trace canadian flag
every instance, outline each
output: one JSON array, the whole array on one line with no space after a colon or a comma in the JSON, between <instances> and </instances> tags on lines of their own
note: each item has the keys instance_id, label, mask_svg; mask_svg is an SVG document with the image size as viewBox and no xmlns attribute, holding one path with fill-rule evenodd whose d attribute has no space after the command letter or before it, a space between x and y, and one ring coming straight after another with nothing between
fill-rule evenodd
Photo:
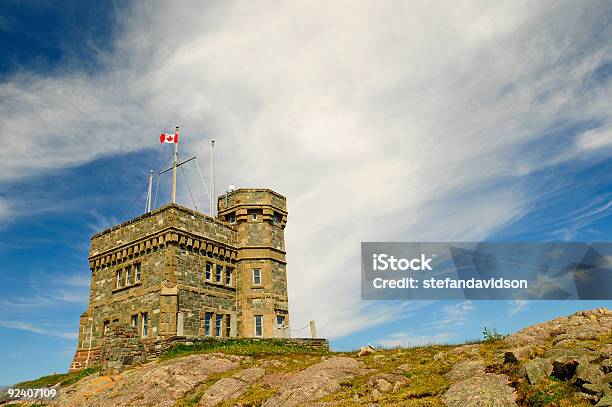
<instances>
[{"instance_id":1,"label":"canadian flag","mask_svg":"<svg viewBox=\"0 0 612 407\"><path fill-rule=\"evenodd\" d=\"M160 136L160 143L178 143L178 133L173 134L169 133L162 133Z\"/></svg>"}]
</instances>

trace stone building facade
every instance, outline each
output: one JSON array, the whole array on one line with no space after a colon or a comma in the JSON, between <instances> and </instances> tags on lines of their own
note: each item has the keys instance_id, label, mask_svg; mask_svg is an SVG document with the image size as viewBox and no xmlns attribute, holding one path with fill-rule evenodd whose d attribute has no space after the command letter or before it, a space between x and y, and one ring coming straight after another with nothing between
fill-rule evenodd
<instances>
[{"instance_id":1,"label":"stone building facade","mask_svg":"<svg viewBox=\"0 0 612 407\"><path fill-rule=\"evenodd\" d=\"M283 337L289 323L284 232L287 220L286 197L267 189L237 189L218 198L219 216L214 218L175 204L170 204L94 235L91 240L89 260L91 275L89 307L81 316L77 349L71 368L72 372L86 367L98 360L101 344L114 327L127 324L135 329L141 341L148 345L174 337L259 337L266 338Z\"/></svg>"}]
</instances>

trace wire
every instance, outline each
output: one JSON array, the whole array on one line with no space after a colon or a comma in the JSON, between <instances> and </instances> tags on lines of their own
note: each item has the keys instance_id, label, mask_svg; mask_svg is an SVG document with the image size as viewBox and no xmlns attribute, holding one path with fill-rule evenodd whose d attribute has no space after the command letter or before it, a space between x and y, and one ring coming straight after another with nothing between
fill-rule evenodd
<instances>
[{"instance_id":1,"label":"wire","mask_svg":"<svg viewBox=\"0 0 612 407\"><path fill-rule=\"evenodd\" d=\"M172 158L173 158L174 154L174 152L159 168L158 172L157 173L157 178L155 194L153 203L152 210L154 210L156 206L156 200L158 192L160 177L160 173L163 167L165 167Z\"/></svg>"},{"instance_id":2,"label":"wire","mask_svg":"<svg viewBox=\"0 0 612 407\"><path fill-rule=\"evenodd\" d=\"M189 185L183 166L181 166L181 171L185 180L189 194L196 210L198 210L197 205L195 202L193 195L189 186Z\"/></svg>"},{"instance_id":3,"label":"wire","mask_svg":"<svg viewBox=\"0 0 612 407\"><path fill-rule=\"evenodd\" d=\"M123 219L124 217L134 205L137 201L147 189L148 187L148 181L147 184L145 187L138 195L123 214L121 215L120 219Z\"/></svg>"},{"instance_id":4,"label":"wire","mask_svg":"<svg viewBox=\"0 0 612 407\"><path fill-rule=\"evenodd\" d=\"M211 197L211 196L208 190L205 182L201 171L198 163L198 159L197 158L193 161L195 161L197 169L203 184L207 195L210 201ZM212 212L212 208L210 208L211 210L211 214Z\"/></svg>"},{"instance_id":5,"label":"wire","mask_svg":"<svg viewBox=\"0 0 612 407\"><path fill-rule=\"evenodd\" d=\"M300 329L295 330L289 329L289 331L294 332L298 332L303 330L309 327L310 324L307 325Z\"/></svg>"}]
</instances>

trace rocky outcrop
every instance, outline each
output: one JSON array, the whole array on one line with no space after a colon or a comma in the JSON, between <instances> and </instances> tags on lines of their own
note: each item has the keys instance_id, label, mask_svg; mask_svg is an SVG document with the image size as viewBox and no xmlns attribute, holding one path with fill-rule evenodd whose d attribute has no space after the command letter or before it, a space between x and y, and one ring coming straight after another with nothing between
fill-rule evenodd
<instances>
[{"instance_id":1,"label":"rocky outcrop","mask_svg":"<svg viewBox=\"0 0 612 407\"><path fill-rule=\"evenodd\" d=\"M603 309L573 314L527 328L503 340L455 346L435 346L397 350L372 349L369 345L360 357L357 351L340 355L316 350L249 357L215 353L185 356L162 362L153 361L142 365L131 365L129 357L140 354L140 349L134 348L132 353L113 353L114 346L104 347L104 359L110 362L100 375L93 375L62 388L60 398L45 405L66 407L157 406L192 405L207 406L233 405L292 406L375 405L385 406L402 404L415 405L444 405L451 407L542 405L542 401L528 398L540 391L547 396L547 385L563 386L562 397L572 397L559 405L612 406L612 312ZM130 349L130 333L127 329L122 336L108 335L108 342L120 341Z\"/></svg>"},{"instance_id":2,"label":"rocky outcrop","mask_svg":"<svg viewBox=\"0 0 612 407\"><path fill-rule=\"evenodd\" d=\"M526 378L530 384L534 385L550 377L567 382L577 390L580 397L599 406L608 403L612 393L612 374L609 369L612 364L612 346L601 338L608 334L608 341L612 339L612 312L604 308L579 312L567 317L562 317L523 329L507 338L505 342L513 348L504 351L504 364L521 364Z\"/></svg>"},{"instance_id":3,"label":"rocky outcrop","mask_svg":"<svg viewBox=\"0 0 612 407\"><path fill-rule=\"evenodd\" d=\"M286 407L297 406L310 401L314 401L339 390L341 382L356 375L366 373L362 363L350 357L333 357L328 359L307 368L299 372L289 379L280 387L277 395L267 400L263 403L263 407L271 407L282 406Z\"/></svg>"},{"instance_id":4,"label":"rocky outcrop","mask_svg":"<svg viewBox=\"0 0 612 407\"><path fill-rule=\"evenodd\" d=\"M179 399L211 375L237 368L245 359L244 357L214 353L199 355L195 355L174 359L159 364L151 363L138 368L126 371L118 375L103 376L87 378L63 389L60 399L48 405L67 407L79 407L86 406L97 407L148 406L171 407Z\"/></svg>"}]
</instances>

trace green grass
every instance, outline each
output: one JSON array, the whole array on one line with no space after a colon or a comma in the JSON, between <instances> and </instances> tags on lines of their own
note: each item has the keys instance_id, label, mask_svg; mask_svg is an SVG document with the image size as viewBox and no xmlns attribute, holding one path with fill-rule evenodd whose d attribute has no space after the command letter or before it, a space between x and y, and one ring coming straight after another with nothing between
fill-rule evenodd
<instances>
[{"instance_id":1,"label":"green grass","mask_svg":"<svg viewBox=\"0 0 612 407\"><path fill-rule=\"evenodd\" d=\"M96 367L87 368L78 372L59 374L55 374L41 377L35 380L22 382L15 385L16 388L26 388L49 387L57 385L66 386L76 382L92 374L100 371L100 367L96 366Z\"/></svg>"},{"instance_id":2,"label":"green grass","mask_svg":"<svg viewBox=\"0 0 612 407\"><path fill-rule=\"evenodd\" d=\"M210 339L211 340L198 341L192 345L178 344L169 350L160 357L161 361L187 355L214 352L222 352L228 354L247 356L274 355L303 354L311 354L324 355L332 353L327 350L314 349L306 347L288 343L282 340L270 340L262 341L255 339L234 339L221 341Z\"/></svg>"}]
</instances>

